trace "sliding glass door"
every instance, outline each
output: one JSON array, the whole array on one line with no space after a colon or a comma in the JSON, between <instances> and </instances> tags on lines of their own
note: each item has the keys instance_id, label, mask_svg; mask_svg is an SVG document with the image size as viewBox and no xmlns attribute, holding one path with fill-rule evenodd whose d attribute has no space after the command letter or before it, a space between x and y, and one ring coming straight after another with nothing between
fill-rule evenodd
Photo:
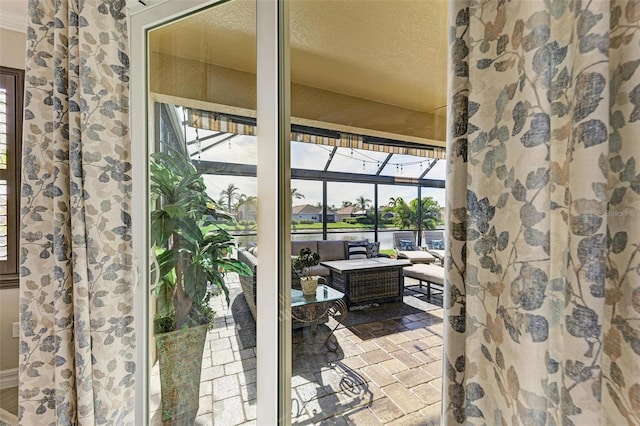
<instances>
[{"instance_id":1,"label":"sliding glass door","mask_svg":"<svg viewBox=\"0 0 640 426\"><path fill-rule=\"evenodd\" d=\"M278 401L288 401L288 387L278 386L287 379L288 321L277 313L289 304L289 292L282 294L281 288L290 288L289 262L288 252L289 238L289 210L281 211L280 204L288 203L289 185L287 101L278 81L289 74L277 52L287 51L286 39L277 25L285 12L276 2L233 1L199 1L167 2L157 5L134 5L131 12L133 117L135 171L135 244L139 267L138 302L136 306L139 354L137 419L140 424L184 423L209 424L275 423L289 418L289 402L278 407ZM260 276L257 272L258 240L260 244Z\"/></svg>"}]
</instances>

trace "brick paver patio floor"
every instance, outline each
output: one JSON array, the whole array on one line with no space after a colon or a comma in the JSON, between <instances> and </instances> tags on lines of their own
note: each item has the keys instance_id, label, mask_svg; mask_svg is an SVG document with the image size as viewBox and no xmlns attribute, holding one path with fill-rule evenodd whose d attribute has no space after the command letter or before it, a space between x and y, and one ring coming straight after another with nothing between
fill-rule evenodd
<instances>
[{"instance_id":1,"label":"brick paver patio floor","mask_svg":"<svg viewBox=\"0 0 640 426\"><path fill-rule=\"evenodd\" d=\"M443 309L437 309L410 315L347 327L340 326L334 336L339 350L331 353L323 344L333 324L319 325L316 336L311 335L308 328L293 331L292 386L292 423L299 425L439 425L441 396ZM232 305L227 307L223 297L213 299L217 315L214 327L208 334L202 366L199 412L196 425L256 425L256 374L255 323L244 302L237 279L230 279ZM160 425L160 383L156 364L152 369L150 391L151 425Z\"/></svg>"}]
</instances>

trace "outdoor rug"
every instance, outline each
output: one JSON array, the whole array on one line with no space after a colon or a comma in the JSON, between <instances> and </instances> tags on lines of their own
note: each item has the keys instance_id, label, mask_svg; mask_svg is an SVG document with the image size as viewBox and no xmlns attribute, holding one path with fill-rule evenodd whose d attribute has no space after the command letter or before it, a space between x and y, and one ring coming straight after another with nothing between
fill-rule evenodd
<instances>
[{"instance_id":1,"label":"outdoor rug","mask_svg":"<svg viewBox=\"0 0 640 426\"><path fill-rule=\"evenodd\" d=\"M403 302L387 303L379 304L375 303L367 305L352 307L342 324L347 327L399 318L443 308L442 293L432 292L431 299L427 299L426 289L415 286L405 287ZM236 326L237 337L242 348L256 347L256 325L241 290L233 287L230 291L231 310ZM329 325L334 324L332 319Z\"/></svg>"},{"instance_id":2,"label":"outdoor rug","mask_svg":"<svg viewBox=\"0 0 640 426\"><path fill-rule=\"evenodd\" d=\"M364 305L351 308L343 323L347 327L363 324L382 321L430 311L442 308L442 294L433 294L429 302L426 296L426 290L415 287L417 289L405 288L403 302Z\"/></svg>"}]
</instances>

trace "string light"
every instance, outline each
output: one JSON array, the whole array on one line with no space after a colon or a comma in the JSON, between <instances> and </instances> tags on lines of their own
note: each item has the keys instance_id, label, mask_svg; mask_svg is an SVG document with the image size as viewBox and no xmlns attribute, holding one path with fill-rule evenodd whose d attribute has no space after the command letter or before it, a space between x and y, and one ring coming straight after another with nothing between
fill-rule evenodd
<instances>
[{"instance_id":1,"label":"string light","mask_svg":"<svg viewBox=\"0 0 640 426\"><path fill-rule=\"evenodd\" d=\"M328 152L330 161L337 156L340 156L344 158L349 158L363 162L362 169L365 172L367 163L376 164L378 170L382 165L381 161L365 154L364 152L356 151L350 146L350 154L343 154L338 151L334 152L332 150L325 148ZM418 165L421 171L424 169L424 162L429 160L420 160L403 162L389 162L385 164L389 166L396 166L396 174L404 174L404 166L413 166ZM366 157L364 158L356 158L358 157Z\"/></svg>"}]
</instances>

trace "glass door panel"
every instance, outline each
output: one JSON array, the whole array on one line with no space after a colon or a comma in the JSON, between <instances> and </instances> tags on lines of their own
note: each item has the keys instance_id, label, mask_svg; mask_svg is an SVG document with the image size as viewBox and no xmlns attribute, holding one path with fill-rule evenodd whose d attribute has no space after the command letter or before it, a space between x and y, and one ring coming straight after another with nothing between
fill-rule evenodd
<instances>
[{"instance_id":1,"label":"glass door panel","mask_svg":"<svg viewBox=\"0 0 640 426\"><path fill-rule=\"evenodd\" d=\"M301 188L301 180L306 185L305 194L318 194L302 203L317 204L314 216L306 220L317 221L320 208L334 219L323 221L324 233L292 242L293 256L304 246L318 253L321 264L310 269L309 274L319 276L318 290L293 309L291 377L292 424L438 424L440 408L441 344L442 302L432 304L419 280L404 280L404 266L412 266L393 249L394 232L412 231L416 251L421 253L420 236L425 225L421 217L425 198L432 195L445 205L440 193L445 177L439 165L445 157L447 56L446 1L370 1L291 1L290 18L292 180L292 187ZM292 219L299 221L307 219L302 210L296 210Z\"/></svg>"},{"instance_id":2,"label":"glass door panel","mask_svg":"<svg viewBox=\"0 0 640 426\"><path fill-rule=\"evenodd\" d=\"M153 259L149 274L152 287L150 337L149 419L152 425L166 422L192 424L238 424L255 421L257 408L256 305L255 277L257 220L256 89L256 33L255 2L236 0L213 5L148 31L148 94L154 125L150 133L150 245Z\"/></svg>"}]
</instances>

